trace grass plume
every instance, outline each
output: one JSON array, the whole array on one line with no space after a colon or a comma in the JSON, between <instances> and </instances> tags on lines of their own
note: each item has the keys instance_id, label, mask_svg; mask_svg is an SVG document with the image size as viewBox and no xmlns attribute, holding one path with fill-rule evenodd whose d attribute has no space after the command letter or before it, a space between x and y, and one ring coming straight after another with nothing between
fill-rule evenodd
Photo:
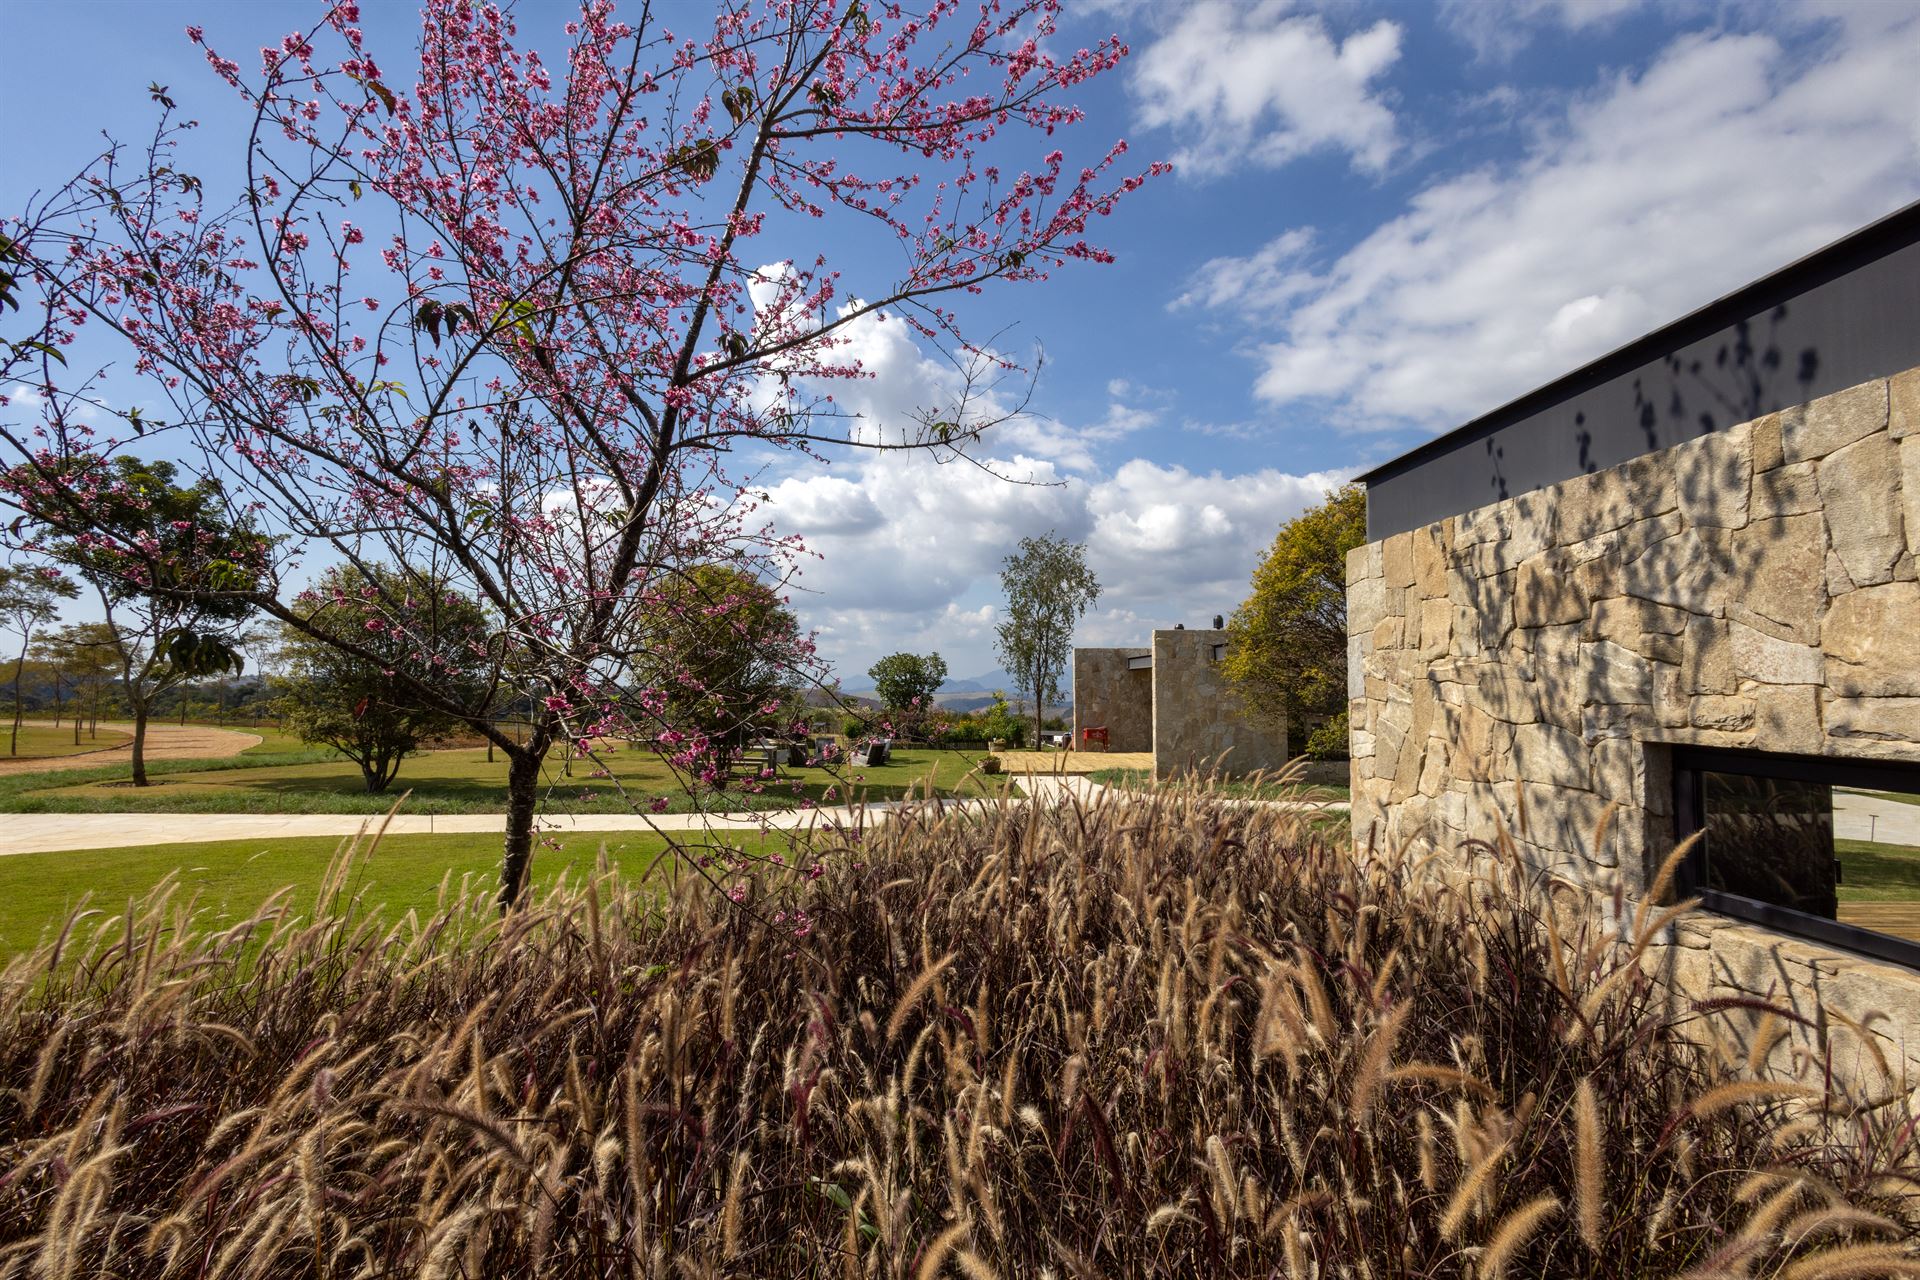
<instances>
[{"instance_id":1,"label":"grass plume","mask_svg":"<svg viewBox=\"0 0 1920 1280\"><path fill-rule=\"evenodd\" d=\"M815 845L818 876L766 866L742 912L690 877L642 883L600 865L503 919L485 885L446 885L438 912L391 919L364 909L343 866L319 900L281 893L239 926L213 927L173 880L123 913L90 914L0 974L0 1280L59 1275L223 1277L1141 1276L1246 1275L1417 1277L1503 1275L1816 1277L1920 1274L1912 1245L1920 1167L1904 1106L1862 1106L1820 1075L1780 1076L1790 1055L1714 1052L1698 1009L1666 997L1645 963L1646 942L1576 910L1510 856L1469 875L1394 855L1363 857L1307 819L1178 788L1051 808L1009 804L966 815L928 807Z\"/></svg>"}]
</instances>

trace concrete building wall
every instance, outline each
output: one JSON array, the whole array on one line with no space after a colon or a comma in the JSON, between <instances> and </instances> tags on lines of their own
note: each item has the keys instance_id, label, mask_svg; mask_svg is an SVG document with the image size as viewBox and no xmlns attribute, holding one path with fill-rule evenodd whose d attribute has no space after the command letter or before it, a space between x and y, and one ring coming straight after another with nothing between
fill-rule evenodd
<instances>
[{"instance_id":1,"label":"concrete building wall","mask_svg":"<svg viewBox=\"0 0 1920 1280\"><path fill-rule=\"evenodd\" d=\"M1675 823L1669 749L1686 744L1920 763L1920 368L1862 384L1624 463L1356 548L1348 559L1349 663L1354 831L1358 841L1429 840L1450 848L1506 825L1534 864L1596 887L1614 876L1637 893L1672 846ZM1700 912L1683 927L1666 960L1683 989L1703 995L1785 995L1811 1014L1820 1005L1865 1020L1920 1065L1920 973ZM1603 810L1619 804L1603 846L1591 843Z\"/></svg>"},{"instance_id":2,"label":"concrete building wall","mask_svg":"<svg viewBox=\"0 0 1920 1280\"><path fill-rule=\"evenodd\" d=\"M1076 648L1073 652L1074 744L1079 747L1082 727L1104 725L1109 729L1109 750L1139 752L1152 751L1153 711L1153 671L1129 669L1128 659L1152 655L1151 648Z\"/></svg>"},{"instance_id":3,"label":"concrete building wall","mask_svg":"<svg viewBox=\"0 0 1920 1280\"><path fill-rule=\"evenodd\" d=\"M1239 698L1213 656L1215 647L1226 644L1226 632L1215 630L1156 630L1153 635L1152 735L1156 778L1181 771L1208 768L1239 775L1283 766L1287 759L1287 734L1284 726L1274 729L1248 722Z\"/></svg>"}]
</instances>

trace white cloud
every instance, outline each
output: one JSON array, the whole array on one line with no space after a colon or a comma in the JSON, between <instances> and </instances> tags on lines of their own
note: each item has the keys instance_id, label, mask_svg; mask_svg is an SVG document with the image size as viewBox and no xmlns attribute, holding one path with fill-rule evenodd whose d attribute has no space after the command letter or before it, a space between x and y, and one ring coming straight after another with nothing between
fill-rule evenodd
<instances>
[{"instance_id":1,"label":"white cloud","mask_svg":"<svg viewBox=\"0 0 1920 1280\"><path fill-rule=\"evenodd\" d=\"M1576 33L1603 27L1644 6L1646 0L1442 0L1441 20L1485 61L1507 61L1527 45L1538 30L1549 27Z\"/></svg>"},{"instance_id":2,"label":"white cloud","mask_svg":"<svg viewBox=\"0 0 1920 1280\"><path fill-rule=\"evenodd\" d=\"M1394 116L1374 83L1399 58L1401 27L1383 19L1340 40L1319 15L1293 13L1285 0L1266 0L1253 6L1210 0L1181 10L1168 29L1139 55L1130 80L1142 126L1169 128L1185 142L1173 159L1184 172L1205 178L1247 163L1273 168L1323 147L1346 151L1363 171L1379 172L1398 148Z\"/></svg>"},{"instance_id":3,"label":"white cloud","mask_svg":"<svg viewBox=\"0 0 1920 1280\"><path fill-rule=\"evenodd\" d=\"M917 451L855 452L827 469L811 463L762 480L767 513L781 533L800 535L815 557L804 560L791 598L804 623L818 632L822 653L855 688L874 658L894 650L940 651L958 676L993 669L991 645L1001 563L1023 536L1056 533L1087 545L1090 564L1103 585L1102 604L1086 623L1087 642L1115 642L1179 620L1195 626L1239 603L1255 561L1279 525L1340 481L1336 474L1296 476L1269 469L1243 475L1201 474L1136 458L1115 462L1104 455L1160 419L1172 397L1126 378L1114 378L1101 416L1082 424L1018 415L991 431L971 462ZM863 415L872 437L892 436L903 415L953 392L953 371L925 354L898 320L850 326L850 347L869 377L832 384L837 406Z\"/></svg>"},{"instance_id":4,"label":"white cloud","mask_svg":"<svg viewBox=\"0 0 1920 1280\"><path fill-rule=\"evenodd\" d=\"M1819 60L1796 65L1773 37L1751 34L1692 35L1675 41L1642 73L1617 75L1583 98L1515 164L1449 177L1418 192L1407 210L1326 266L1311 261L1312 242L1295 229L1252 255L1208 262L1172 305L1219 307L1270 339L1249 346L1259 365L1255 391L1269 402L1321 401L1326 418L1354 427L1444 426L1482 412L1920 196L1920 126L1911 69L1920 63L1920 14L1852 11Z\"/></svg>"},{"instance_id":5,"label":"white cloud","mask_svg":"<svg viewBox=\"0 0 1920 1280\"><path fill-rule=\"evenodd\" d=\"M822 652L851 680L883 652L940 649L957 675L992 669L991 640L1000 564L1023 536L1054 532L1087 545L1090 565L1104 588L1100 606L1083 625L1082 643L1120 643L1157 625L1201 625L1241 601L1255 561L1281 523L1321 498L1344 477L1334 473L1292 475L1269 469L1240 475L1204 474L1133 458L1113 471L1046 486L1013 484L967 464L938 465L923 455L892 453L857 461L848 475L815 474L790 478L770 488L772 516L782 531L800 534L819 559L805 562L793 602L804 623L819 630ZM883 513L878 524L865 527L836 520L850 506ZM1016 456L999 463L1008 472L1030 467L1048 476L1044 463Z\"/></svg>"}]
</instances>

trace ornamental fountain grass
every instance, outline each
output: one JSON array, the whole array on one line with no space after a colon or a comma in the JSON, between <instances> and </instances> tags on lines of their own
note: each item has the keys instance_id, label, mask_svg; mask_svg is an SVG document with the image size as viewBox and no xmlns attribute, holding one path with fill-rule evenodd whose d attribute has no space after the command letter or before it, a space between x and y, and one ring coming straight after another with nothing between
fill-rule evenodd
<instances>
[{"instance_id":1,"label":"ornamental fountain grass","mask_svg":"<svg viewBox=\"0 0 1920 1280\"><path fill-rule=\"evenodd\" d=\"M969 816L927 807L879 828L824 838L794 864L685 865L671 883L600 869L500 917L489 894L449 892L436 915L381 919L340 891L367 842L347 851L316 906L279 895L240 926L204 930L166 885L123 916L90 916L5 971L0 1012L0 1276L1196 1276L1917 1276L1914 1131L1901 1090L1871 1079L1857 1097L1821 1075L1784 1072L1787 1012L1688 1005L1654 980L1646 955L1673 913L1650 907L1609 923L1490 843L1473 862L1352 853L1291 816L1172 789L1049 808L1011 803Z\"/></svg>"}]
</instances>

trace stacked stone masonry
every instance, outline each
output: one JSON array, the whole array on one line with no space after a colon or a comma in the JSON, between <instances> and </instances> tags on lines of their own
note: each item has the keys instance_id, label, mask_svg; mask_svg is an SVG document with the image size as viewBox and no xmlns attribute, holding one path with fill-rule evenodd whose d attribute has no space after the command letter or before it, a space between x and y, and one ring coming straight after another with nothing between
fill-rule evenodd
<instances>
[{"instance_id":1,"label":"stacked stone masonry","mask_svg":"<svg viewBox=\"0 0 1920 1280\"><path fill-rule=\"evenodd\" d=\"M1166 778L1181 772L1212 770L1239 777L1261 770L1277 770L1287 763L1288 740L1286 726L1269 726L1250 716L1213 654L1228 641L1226 631L1173 629L1153 632L1153 744L1155 777Z\"/></svg>"},{"instance_id":2,"label":"stacked stone masonry","mask_svg":"<svg viewBox=\"0 0 1920 1280\"><path fill-rule=\"evenodd\" d=\"M1072 683L1076 746L1081 740L1081 730L1090 727L1105 727L1109 736L1108 749L1117 752L1144 752L1152 750L1153 725L1152 670L1130 668L1130 659L1151 657L1153 650L1148 647L1125 648L1076 648L1073 652Z\"/></svg>"},{"instance_id":3,"label":"stacked stone masonry","mask_svg":"<svg viewBox=\"0 0 1920 1280\"><path fill-rule=\"evenodd\" d=\"M1267 725L1249 717L1214 655L1228 640L1224 630L1155 629L1148 648L1075 648L1073 674L1076 743L1085 727L1104 726L1109 734L1109 751L1153 752L1155 776L1165 778L1177 772L1204 769L1240 775L1287 764L1287 727ZM1150 659L1149 665L1133 666L1140 659Z\"/></svg>"},{"instance_id":4,"label":"stacked stone masonry","mask_svg":"<svg viewBox=\"0 0 1920 1280\"><path fill-rule=\"evenodd\" d=\"M1362 843L1418 839L1449 847L1506 828L1535 865L1596 888L1616 878L1638 893L1674 844L1673 791L1663 748L1677 743L1920 762L1920 368L1355 549L1348 558L1350 699L1354 833ZM1690 990L1759 994L1795 985L1855 1017L1878 1011L1887 1037L1920 1055L1920 975L1729 921L1696 915L1669 959ZM1599 845L1593 838L1608 805L1620 806Z\"/></svg>"}]
</instances>

